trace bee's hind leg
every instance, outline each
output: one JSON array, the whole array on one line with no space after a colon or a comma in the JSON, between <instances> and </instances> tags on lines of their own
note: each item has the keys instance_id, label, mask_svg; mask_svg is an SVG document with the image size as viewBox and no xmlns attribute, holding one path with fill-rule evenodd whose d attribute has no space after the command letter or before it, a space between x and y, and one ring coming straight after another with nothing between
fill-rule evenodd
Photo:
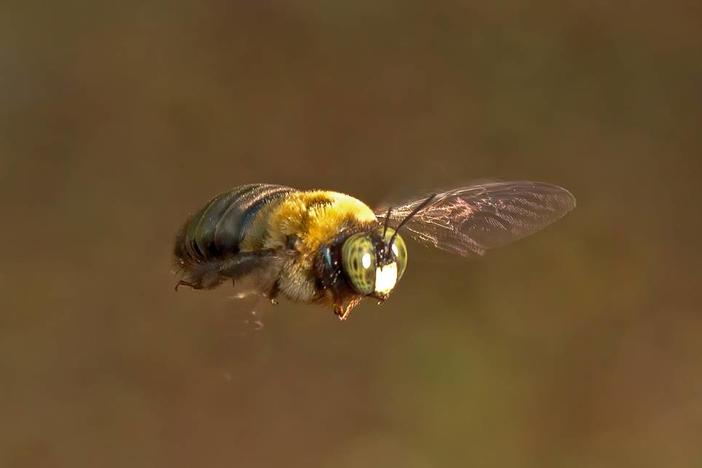
<instances>
[{"instance_id":1,"label":"bee's hind leg","mask_svg":"<svg viewBox=\"0 0 702 468\"><path fill-rule=\"evenodd\" d=\"M269 299L272 303L276 303L279 291L277 281L284 262L289 258L289 254L279 249L264 250L248 252L241 252L218 265L218 275L222 278L230 278L234 287L239 286L241 280L246 279L253 284L255 291L240 293L236 297L245 297L254 292Z\"/></svg>"},{"instance_id":2,"label":"bee's hind leg","mask_svg":"<svg viewBox=\"0 0 702 468\"><path fill-rule=\"evenodd\" d=\"M215 262L207 262L191 266L187 271L184 277L177 282L174 289L177 291L180 286L187 286L196 290L213 288L220 284L224 279L219 274L217 270L218 264Z\"/></svg>"},{"instance_id":3,"label":"bee's hind leg","mask_svg":"<svg viewBox=\"0 0 702 468\"><path fill-rule=\"evenodd\" d=\"M175 291L178 291L179 287L182 286L187 286L193 289L200 289L202 288L199 284L191 282L181 279L176 284L174 288Z\"/></svg>"}]
</instances>

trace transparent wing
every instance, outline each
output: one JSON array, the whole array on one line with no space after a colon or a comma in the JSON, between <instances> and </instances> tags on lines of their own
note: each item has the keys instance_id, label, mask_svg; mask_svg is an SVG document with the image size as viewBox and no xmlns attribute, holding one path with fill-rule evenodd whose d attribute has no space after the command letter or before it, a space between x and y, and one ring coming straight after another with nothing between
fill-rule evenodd
<instances>
[{"instance_id":1,"label":"transparent wing","mask_svg":"<svg viewBox=\"0 0 702 468\"><path fill-rule=\"evenodd\" d=\"M519 181L486 183L459 188L437 194L433 201L420 211L404 225L404 234L423 244L464 256L475 254L482 255L486 250L502 246L527 236L540 230L563 216L575 207L575 198L568 190L557 186L539 182ZM414 209L428 198L424 196L397 206L392 206L389 225L396 226ZM387 207L376 211L379 219L384 222L387 215Z\"/></svg>"}]
</instances>

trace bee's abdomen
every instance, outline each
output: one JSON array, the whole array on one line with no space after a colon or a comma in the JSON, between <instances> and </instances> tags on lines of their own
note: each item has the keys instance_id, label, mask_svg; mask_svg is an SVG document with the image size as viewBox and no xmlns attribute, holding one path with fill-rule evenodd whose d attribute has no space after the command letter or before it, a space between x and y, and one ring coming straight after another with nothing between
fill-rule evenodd
<instances>
[{"instance_id":1,"label":"bee's abdomen","mask_svg":"<svg viewBox=\"0 0 702 468\"><path fill-rule=\"evenodd\" d=\"M228 255L233 255L239 251L239 246L256 216L262 208L296 190L287 187L268 184L249 184L237 187L230 191L219 195L210 201L205 207L190 218L183 227L176 241L174 252L176 257L183 263L202 262Z\"/></svg>"}]
</instances>

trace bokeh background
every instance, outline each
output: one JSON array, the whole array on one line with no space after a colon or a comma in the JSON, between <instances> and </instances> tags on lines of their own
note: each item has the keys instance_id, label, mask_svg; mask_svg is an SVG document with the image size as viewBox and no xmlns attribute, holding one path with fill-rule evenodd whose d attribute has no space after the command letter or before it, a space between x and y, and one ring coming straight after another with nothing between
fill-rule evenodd
<instances>
[{"instance_id":1,"label":"bokeh background","mask_svg":"<svg viewBox=\"0 0 702 468\"><path fill-rule=\"evenodd\" d=\"M32 2L5 0L0 5L0 244L0 466L7 467L511 467L702 467L701 164L702 160L702 7L696 2L541 1L537 2L261 1ZM409 272L387 304L365 303L343 324L327 309L284 302L275 307L232 300L229 286L211 292L173 291L170 253L174 234L186 217L212 196L237 184L260 181L348 192L372 204L485 178L541 180L561 184L576 193L579 208L544 232L478 259L465 260L411 245Z\"/></svg>"}]
</instances>

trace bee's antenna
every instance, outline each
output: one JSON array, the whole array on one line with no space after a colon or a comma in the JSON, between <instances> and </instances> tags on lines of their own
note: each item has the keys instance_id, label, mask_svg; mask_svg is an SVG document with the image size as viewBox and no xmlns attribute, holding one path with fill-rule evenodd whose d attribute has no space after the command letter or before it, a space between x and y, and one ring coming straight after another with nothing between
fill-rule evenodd
<instances>
[{"instance_id":1,"label":"bee's antenna","mask_svg":"<svg viewBox=\"0 0 702 468\"><path fill-rule=\"evenodd\" d=\"M385 239L385 237L387 230L389 222L392 209L392 207L391 205L388 209L385 219L384 223L383 234L383 239Z\"/></svg>"},{"instance_id":2,"label":"bee's antenna","mask_svg":"<svg viewBox=\"0 0 702 468\"><path fill-rule=\"evenodd\" d=\"M390 250L397 235L398 235L399 231L403 225L423 209L427 206L439 195L435 193L430 195L421 203L410 212L399 224L396 228L395 231L388 244L388 250Z\"/></svg>"}]
</instances>

